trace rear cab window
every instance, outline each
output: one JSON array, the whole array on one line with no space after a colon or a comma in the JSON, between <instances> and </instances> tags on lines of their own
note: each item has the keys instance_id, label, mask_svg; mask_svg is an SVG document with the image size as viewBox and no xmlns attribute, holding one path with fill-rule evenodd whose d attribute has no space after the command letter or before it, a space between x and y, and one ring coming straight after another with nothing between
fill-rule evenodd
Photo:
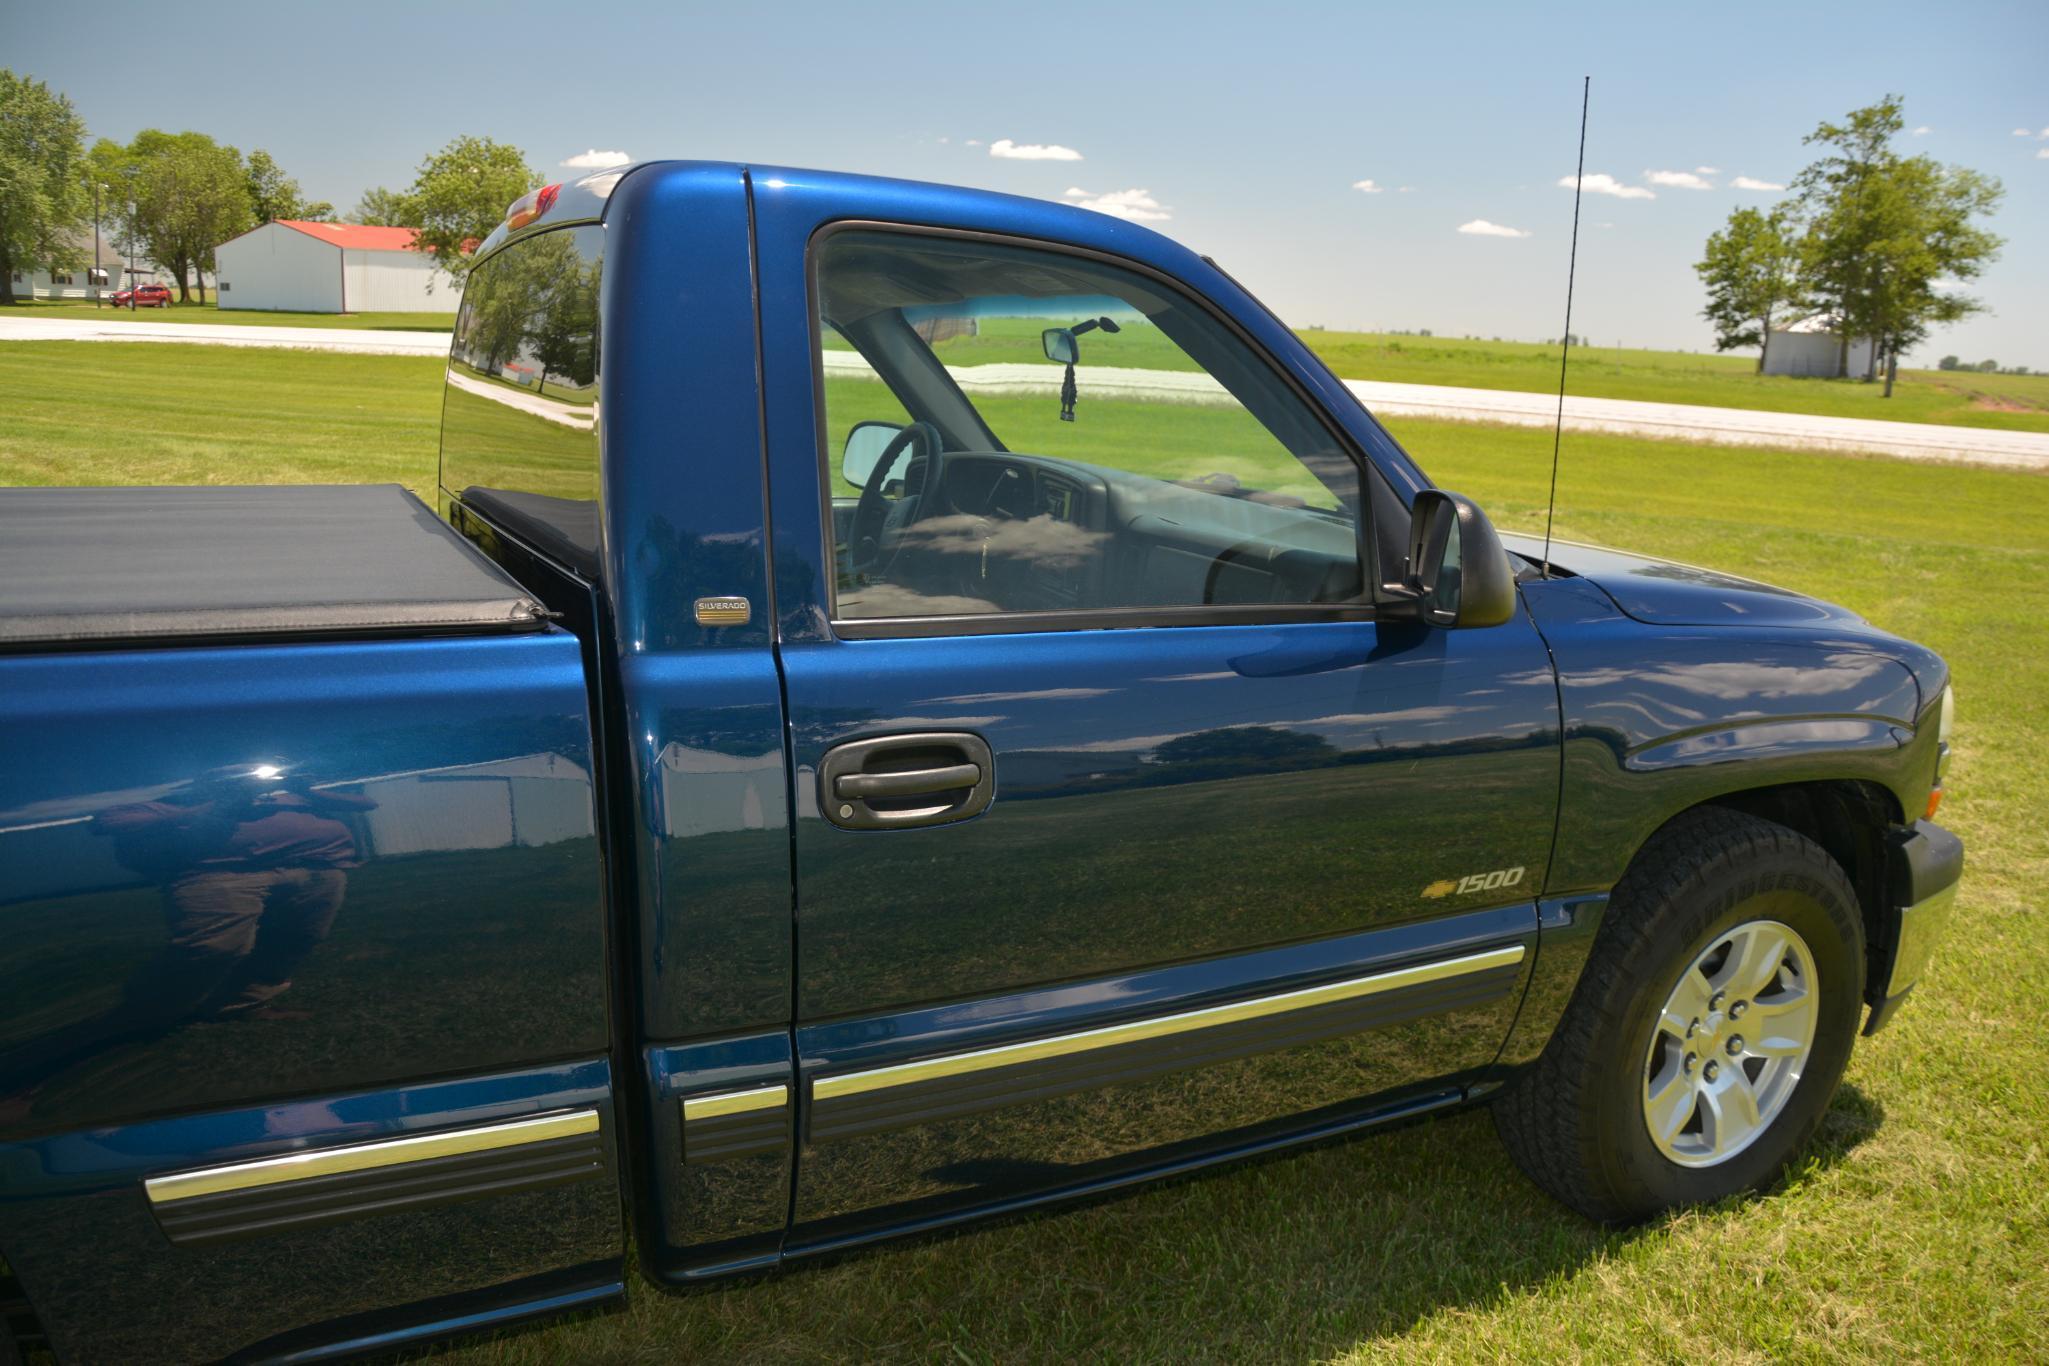
<instances>
[{"instance_id":1,"label":"rear cab window","mask_svg":"<svg viewBox=\"0 0 2049 1366\"><path fill-rule=\"evenodd\" d=\"M597 577L599 562L599 450L598 439L599 303L604 229L591 225L552 230L515 242L472 269L464 288L445 378L439 481L444 493L534 550L588 580Z\"/></svg>"}]
</instances>

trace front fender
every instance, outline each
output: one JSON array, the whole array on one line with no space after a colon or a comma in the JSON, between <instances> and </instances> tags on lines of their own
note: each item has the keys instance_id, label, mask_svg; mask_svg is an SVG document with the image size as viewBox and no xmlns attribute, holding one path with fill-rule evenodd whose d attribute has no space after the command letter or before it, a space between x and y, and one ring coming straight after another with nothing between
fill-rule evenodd
<instances>
[{"instance_id":1,"label":"front fender","mask_svg":"<svg viewBox=\"0 0 2049 1366\"><path fill-rule=\"evenodd\" d=\"M1934 773L1935 727L1916 725L1927 704L1913 670L1877 630L1655 626L1633 621L1584 581L1557 580L1523 586L1557 665L1564 730L1563 795L1549 894L1607 890L1618 881L1639 848L1660 826L1691 807L1736 793L1813 782L1856 782L1890 793L1896 821L1919 813Z\"/></svg>"}]
</instances>

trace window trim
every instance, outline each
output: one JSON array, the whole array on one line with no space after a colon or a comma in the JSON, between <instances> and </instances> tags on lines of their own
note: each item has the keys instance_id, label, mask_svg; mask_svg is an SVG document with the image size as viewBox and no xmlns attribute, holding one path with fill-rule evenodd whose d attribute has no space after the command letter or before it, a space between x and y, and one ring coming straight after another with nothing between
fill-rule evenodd
<instances>
[{"instance_id":1,"label":"window trim","mask_svg":"<svg viewBox=\"0 0 2049 1366\"><path fill-rule=\"evenodd\" d=\"M806 245L807 320L814 419L813 444L821 527L826 615L835 638L841 641L1178 627L1374 621L1379 572L1376 478L1387 479L1372 458L1283 364L1230 314L1188 283L1131 257L1027 235L867 219L837 219L820 224ZM838 611L837 564L824 384L820 279L823 249L832 237L850 230L932 237L1049 252L1103 264L1150 279L1203 310L1273 373L1308 410L1354 466L1360 485L1354 532L1363 592L1357 601L1325 604L1256 604L1157 606L916 616L841 617Z\"/></svg>"}]
</instances>

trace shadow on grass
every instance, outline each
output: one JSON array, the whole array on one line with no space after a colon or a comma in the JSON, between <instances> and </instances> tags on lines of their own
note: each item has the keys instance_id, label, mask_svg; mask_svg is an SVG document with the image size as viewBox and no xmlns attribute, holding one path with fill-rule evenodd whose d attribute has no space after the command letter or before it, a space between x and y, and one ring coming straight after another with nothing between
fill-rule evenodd
<instances>
[{"instance_id":1,"label":"shadow on grass","mask_svg":"<svg viewBox=\"0 0 2049 1366\"><path fill-rule=\"evenodd\" d=\"M1731 1217L1835 1165L1875 1132L1884 1116L1876 1100L1845 1084L1806 1153L1774 1190L1620 1231L1591 1224L1548 1199L1520 1176L1479 1111L1372 1133L1321 1148L1264 1158L1121 1195L810 1263L747 1281L671 1295L635 1277L630 1307L513 1331L424 1354L437 1359L504 1363L640 1358L676 1353L745 1361L1093 1359L1321 1360L1406 1333L1431 1316L1501 1304L1645 1239L1661 1237L1677 1219Z\"/></svg>"}]
</instances>

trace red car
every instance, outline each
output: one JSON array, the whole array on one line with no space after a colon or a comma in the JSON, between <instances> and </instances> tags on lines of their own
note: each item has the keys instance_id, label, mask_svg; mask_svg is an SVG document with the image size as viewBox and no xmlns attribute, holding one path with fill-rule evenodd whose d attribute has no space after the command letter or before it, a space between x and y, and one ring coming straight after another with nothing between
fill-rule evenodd
<instances>
[{"instance_id":1,"label":"red car","mask_svg":"<svg viewBox=\"0 0 2049 1366\"><path fill-rule=\"evenodd\" d=\"M146 284L115 292L109 297L116 307L168 307L172 301L172 293L169 287L159 284Z\"/></svg>"}]
</instances>

